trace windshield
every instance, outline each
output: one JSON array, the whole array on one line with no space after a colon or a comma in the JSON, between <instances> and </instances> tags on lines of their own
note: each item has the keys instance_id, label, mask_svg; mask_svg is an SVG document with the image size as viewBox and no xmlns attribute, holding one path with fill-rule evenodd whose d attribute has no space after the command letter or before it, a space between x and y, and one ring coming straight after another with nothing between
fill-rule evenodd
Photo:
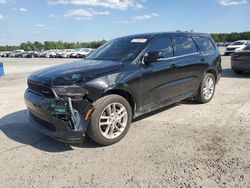
<instances>
[{"instance_id":1,"label":"windshield","mask_svg":"<svg viewBox=\"0 0 250 188\"><path fill-rule=\"evenodd\" d=\"M77 48L79 49L74 49L74 52L78 52L81 51L81 48Z\"/></svg>"},{"instance_id":2,"label":"windshield","mask_svg":"<svg viewBox=\"0 0 250 188\"><path fill-rule=\"evenodd\" d=\"M249 45L242 50L250 50L250 45Z\"/></svg>"},{"instance_id":3,"label":"windshield","mask_svg":"<svg viewBox=\"0 0 250 188\"><path fill-rule=\"evenodd\" d=\"M245 42L241 42L237 41L239 42L235 42L231 45L235 46L240 45L244 45Z\"/></svg>"},{"instance_id":4,"label":"windshield","mask_svg":"<svg viewBox=\"0 0 250 188\"><path fill-rule=\"evenodd\" d=\"M87 50L85 49L80 49L79 52L85 52Z\"/></svg>"},{"instance_id":5,"label":"windshield","mask_svg":"<svg viewBox=\"0 0 250 188\"><path fill-rule=\"evenodd\" d=\"M94 60L108 60L121 61L130 59L134 59L146 45L148 41L148 38L139 38L125 37L123 38L115 39L106 43L96 50L90 55L89 55L87 59Z\"/></svg>"}]
</instances>

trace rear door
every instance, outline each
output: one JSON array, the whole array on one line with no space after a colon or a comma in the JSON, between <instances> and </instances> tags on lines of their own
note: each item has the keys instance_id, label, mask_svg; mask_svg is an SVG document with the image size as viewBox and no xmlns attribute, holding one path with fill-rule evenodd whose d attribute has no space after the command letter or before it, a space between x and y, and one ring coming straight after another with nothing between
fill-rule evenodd
<instances>
[{"instance_id":1,"label":"rear door","mask_svg":"<svg viewBox=\"0 0 250 188\"><path fill-rule=\"evenodd\" d=\"M180 95L190 95L194 93L199 83L200 77L205 66L204 61L206 60L202 58L199 52L199 50L196 44L191 36L187 34L175 34L171 37L173 37L175 47L174 48L174 52L176 59L176 69L180 76Z\"/></svg>"}]
</instances>

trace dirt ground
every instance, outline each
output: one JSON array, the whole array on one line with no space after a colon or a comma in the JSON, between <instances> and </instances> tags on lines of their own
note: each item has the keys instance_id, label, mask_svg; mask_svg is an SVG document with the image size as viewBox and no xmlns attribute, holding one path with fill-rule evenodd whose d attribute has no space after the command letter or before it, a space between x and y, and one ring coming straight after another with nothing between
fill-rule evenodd
<instances>
[{"instance_id":1,"label":"dirt ground","mask_svg":"<svg viewBox=\"0 0 250 188\"><path fill-rule=\"evenodd\" d=\"M63 144L45 136L32 129L28 124L26 117L27 112L23 100L23 94L26 87L26 79L30 72L49 66L69 61L61 59L0 59L4 63L6 76L0 78L0 187L209 187L213 188L220 187L250 187L250 74L236 75L230 70L230 57L223 57L223 73L220 82L217 86L214 98L209 104L200 105L190 101L184 101L137 119L133 123L127 135L120 143L107 147L100 147L88 139L82 145L74 146Z\"/></svg>"}]
</instances>

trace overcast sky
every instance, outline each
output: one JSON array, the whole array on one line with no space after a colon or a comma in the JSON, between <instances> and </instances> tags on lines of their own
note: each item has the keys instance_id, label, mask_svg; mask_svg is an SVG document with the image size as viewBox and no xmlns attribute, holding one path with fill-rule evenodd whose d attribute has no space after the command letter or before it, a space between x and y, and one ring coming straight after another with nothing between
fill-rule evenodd
<instances>
[{"instance_id":1,"label":"overcast sky","mask_svg":"<svg viewBox=\"0 0 250 188\"><path fill-rule=\"evenodd\" d=\"M0 45L14 45L22 43L20 42L33 41L60 40L69 42L78 41L88 41L106 39L106 40L120 36L137 33L164 31L174 31L179 30L188 31L193 30L199 32L233 32L250 31L250 26L249 22L250 16L250 5L249 0L0 0Z\"/></svg>"}]
</instances>

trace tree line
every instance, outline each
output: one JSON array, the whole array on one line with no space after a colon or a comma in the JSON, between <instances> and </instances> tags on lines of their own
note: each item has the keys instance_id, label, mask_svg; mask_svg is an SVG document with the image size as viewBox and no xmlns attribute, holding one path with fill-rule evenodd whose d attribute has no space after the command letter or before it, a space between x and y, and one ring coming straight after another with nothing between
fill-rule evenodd
<instances>
[{"instance_id":1,"label":"tree line","mask_svg":"<svg viewBox=\"0 0 250 188\"><path fill-rule=\"evenodd\" d=\"M42 43L40 42L28 42L20 44L20 46L10 46L8 45L4 46L0 46L0 51L11 51L15 50L20 49L27 51L39 51L43 50L60 49L65 49L86 48L97 48L106 42L105 40L100 40L102 41L82 42L72 42L52 41L46 41ZM219 33L213 33L211 34L215 42L232 42L238 40L250 40L250 30L249 32L245 32Z\"/></svg>"},{"instance_id":2,"label":"tree line","mask_svg":"<svg viewBox=\"0 0 250 188\"><path fill-rule=\"evenodd\" d=\"M250 32L244 32L236 33L238 32L233 32L231 33L215 33L211 34L215 42L233 42L239 40L250 40Z\"/></svg>"},{"instance_id":3,"label":"tree line","mask_svg":"<svg viewBox=\"0 0 250 188\"><path fill-rule=\"evenodd\" d=\"M0 46L0 51L12 51L20 49L27 51L39 51L43 50L60 49L67 49L86 48L97 48L106 42L105 40L100 40L102 41L83 42L71 42L53 41L46 41L42 43L40 42L31 42L21 43L20 46L10 46L8 45L4 46Z\"/></svg>"}]
</instances>

